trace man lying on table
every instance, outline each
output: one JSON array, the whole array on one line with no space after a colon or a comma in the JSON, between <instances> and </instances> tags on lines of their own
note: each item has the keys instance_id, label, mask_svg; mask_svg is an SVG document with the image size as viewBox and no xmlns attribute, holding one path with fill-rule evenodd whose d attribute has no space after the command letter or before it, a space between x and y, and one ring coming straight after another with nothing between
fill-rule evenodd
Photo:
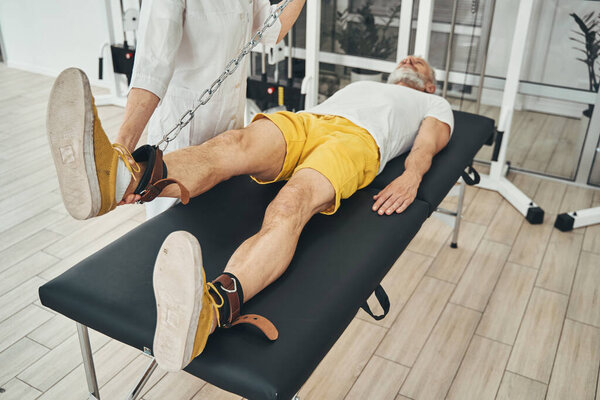
<instances>
[{"instance_id":1,"label":"man lying on table","mask_svg":"<svg viewBox=\"0 0 600 400\"><path fill-rule=\"evenodd\" d=\"M239 315L241 306L283 274L291 261L302 229L315 213L334 214L342 201L369 184L391 159L409 150L405 172L374 197L373 211L382 216L402 212L414 201L421 179L431 166L432 159L449 141L453 126L453 115L449 102L434 94L436 88L434 71L423 58L409 56L391 73L388 83L358 82L349 85L318 106L299 113L283 112L257 115L252 123L244 129L227 131L200 145L178 150L165 155L155 147L142 146L131 155L123 146L111 145L99 122L87 80L80 70L69 69L59 76L50 97L48 120L48 134L65 206L73 217L84 220L112 211L117 205L151 201L157 197L178 197L185 203L231 177L246 174L261 185L282 180L288 181L267 208L260 231L245 241L232 255L222 275L212 282L206 282L199 243L193 235L182 231L171 233L163 243L156 261L153 280L157 306L157 322L153 351L159 366L168 371L180 370L202 352L208 337L218 327L226 328L239 323L250 323L258 327L271 341L277 338L277 329L264 317Z\"/></svg>"}]
</instances>

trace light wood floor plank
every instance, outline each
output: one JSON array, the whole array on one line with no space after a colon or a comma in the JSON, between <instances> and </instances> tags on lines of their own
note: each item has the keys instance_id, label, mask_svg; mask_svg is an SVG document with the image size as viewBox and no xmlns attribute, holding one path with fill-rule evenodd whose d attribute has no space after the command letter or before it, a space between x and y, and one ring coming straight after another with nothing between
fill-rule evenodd
<instances>
[{"instance_id":1,"label":"light wood floor plank","mask_svg":"<svg viewBox=\"0 0 600 400\"><path fill-rule=\"evenodd\" d=\"M465 221L461 223L458 241L458 248L450 248L450 239L443 247L427 272L427 275L443 280L457 284L459 280L484 235L486 228L485 226Z\"/></svg>"},{"instance_id":2,"label":"light wood floor plank","mask_svg":"<svg viewBox=\"0 0 600 400\"><path fill-rule=\"evenodd\" d=\"M568 300L567 296L537 288L535 288L528 306L510 358L507 370L544 383L549 381L552 366L559 340Z\"/></svg>"},{"instance_id":3,"label":"light wood floor plank","mask_svg":"<svg viewBox=\"0 0 600 400\"><path fill-rule=\"evenodd\" d=\"M511 205L507 202L503 201L493 217L493 218L485 234L485 239L503 243L508 245L512 245L524 220L523 216Z\"/></svg>"},{"instance_id":4,"label":"light wood floor plank","mask_svg":"<svg viewBox=\"0 0 600 400\"><path fill-rule=\"evenodd\" d=\"M464 359L451 387L447 397L448 400L479 400L494 399L502 378L507 361L510 354L511 346L503 344L475 335L467 351Z\"/></svg>"},{"instance_id":5,"label":"light wood floor plank","mask_svg":"<svg viewBox=\"0 0 600 400\"><path fill-rule=\"evenodd\" d=\"M52 314L34 305L31 305L18 312L0 323L0 352L3 351L18 341L39 326L51 318Z\"/></svg>"},{"instance_id":6,"label":"light wood floor plank","mask_svg":"<svg viewBox=\"0 0 600 400\"><path fill-rule=\"evenodd\" d=\"M542 179L534 176L521 173L516 173L510 170L507 175L508 180L512 182L520 190L530 198L533 198L538 189Z\"/></svg>"},{"instance_id":7,"label":"light wood floor plank","mask_svg":"<svg viewBox=\"0 0 600 400\"><path fill-rule=\"evenodd\" d=\"M546 213L555 215L563 212L560 208L565 193L567 188L566 184L553 181L544 180L539 184L538 190L533 198L534 202L538 204Z\"/></svg>"},{"instance_id":8,"label":"light wood floor plank","mask_svg":"<svg viewBox=\"0 0 600 400\"><path fill-rule=\"evenodd\" d=\"M121 371L126 365L134 360L140 353L139 351L114 340L109 340L111 341L98 350L93 348L96 372L99 386L101 387L109 381ZM88 395L85 373L82 364L80 364L41 396L38 400L77 400L86 399Z\"/></svg>"},{"instance_id":9,"label":"light wood floor plank","mask_svg":"<svg viewBox=\"0 0 600 400\"><path fill-rule=\"evenodd\" d=\"M510 251L510 247L506 245L486 240L482 240L472 259L459 282L453 295L450 300L453 303L477 310L483 311L486 305L507 258Z\"/></svg>"},{"instance_id":10,"label":"light wood floor plank","mask_svg":"<svg viewBox=\"0 0 600 400\"><path fill-rule=\"evenodd\" d=\"M221 389L209 384L205 384L202 388L191 400L240 400L243 399L239 396Z\"/></svg>"},{"instance_id":11,"label":"light wood floor plank","mask_svg":"<svg viewBox=\"0 0 600 400\"><path fill-rule=\"evenodd\" d=\"M418 358L401 389L400 394L416 399L439 399L444 398L450 386L475 330L481 314L457 305L449 304L445 310Z\"/></svg>"},{"instance_id":12,"label":"light wood floor plank","mask_svg":"<svg viewBox=\"0 0 600 400\"><path fill-rule=\"evenodd\" d=\"M0 297L0 321L3 321L20 310L21 310L31 303L38 299L38 288L47 281L35 276L17 287L1 296Z\"/></svg>"},{"instance_id":13,"label":"light wood floor plank","mask_svg":"<svg viewBox=\"0 0 600 400\"><path fill-rule=\"evenodd\" d=\"M43 392L47 390L67 375L82 362L78 335L73 335L65 341L54 348L18 375L19 379ZM92 349L100 349L110 340L106 335L100 335L93 331L90 331L90 340Z\"/></svg>"},{"instance_id":14,"label":"light wood floor plank","mask_svg":"<svg viewBox=\"0 0 600 400\"><path fill-rule=\"evenodd\" d=\"M19 262L31 256L61 238L63 236L58 234L44 229L20 241L1 251L0 252L0 272L4 271Z\"/></svg>"},{"instance_id":15,"label":"light wood floor plank","mask_svg":"<svg viewBox=\"0 0 600 400\"><path fill-rule=\"evenodd\" d=\"M6 391L0 395L2 395L2 400L33 400L40 396L41 392L22 382L17 379L13 379L2 386Z\"/></svg>"},{"instance_id":16,"label":"light wood floor plank","mask_svg":"<svg viewBox=\"0 0 600 400\"><path fill-rule=\"evenodd\" d=\"M577 321L600 327L600 255L586 252L582 252L578 266L568 311L568 317Z\"/></svg>"},{"instance_id":17,"label":"light wood floor plank","mask_svg":"<svg viewBox=\"0 0 600 400\"><path fill-rule=\"evenodd\" d=\"M388 294L391 305L388 315L380 321L376 321L363 310L359 310L358 317L366 321L388 328L392 325L431 264L433 258L406 250L399 258L381 283ZM373 294L369 300L369 304L372 310L378 315L383 311Z\"/></svg>"},{"instance_id":18,"label":"light wood floor plank","mask_svg":"<svg viewBox=\"0 0 600 400\"><path fill-rule=\"evenodd\" d=\"M431 331L438 320L455 286L449 283L425 276L421 282L377 349L376 354L382 357L410 367L414 364Z\"/></svg>"},{"instance_id":19,"label":"light wood floor plank","mask_svg":"<svg viewBox=\"0 0 600 400\"><path fill-rule=\"evenodd\" d=\"M548 389L547 400L558 400L570 398L594 400L598 376L597 371L600 364L600 329L566 319L553 370Z\"/></svg>"},{"instance_id":20,"label":"light wood floor plank","mask_svg":"<svg viewBox=\"0 0 600 400\"><path fill-rule=\"evenodd\" d=\"M590 226L586 228L585 236L583 246L583 251L593 252L600 255L600 224L596 225Z\"/></svg>"},{"instance_id":21,"label":"light wood floor plank","mask_svg":"<svg viewBox=\"0 0 600 400\"><path fill-rule=\"evenodd\" d=\"M27 335L29 338L51 349L52 349L59 345L72 336L76 334L76 324L75 322L60 314L53 317L49 320Z\"/></svg>"},{"instance_id":22,"label":"light wood floor plank","mask_svg":"<svg viewBox=\"0 0 600 400\"><path fill-rule=\"evenodd\" d=\"M344 400L362 400L366 399L373 400L385 400L393 398L398 392L410 369L395 363L376 356L373 356Z\"/></svg>"},{"instance_id":23,"label":"light wood floor plank","mask_svg":"<svg viewBox=\"0 0 600 400\"><path fill-rule=\"evenodd\" d=\"M477 194L475 198L463 214L463 218L467 221L487 226L491 221L500 206L503 198L496 192L482 189Z\"/></svg>"},{"instance_id":24,"label":"light wood floor plank","mask_svg":"<svg viewBox=\"0 0 600 400\"><path fill-rule=\"evenodd\" d=\"M205 382L194 376L183 371L176 373L168 373L142 397L145 400L161 400L169 398L185 400L191 399L196 393L198 393L205 384Z\"/></svg>"},{"instance_id":25,"label":"light wood floor plank","mask_svg":"<svg viewBox=\"0 0 600 400\"><path fill-rule=\"evenodd\" d=\"M9 381L16 377L19 373L37 360L49 351L47 348L27 338L23 338L0 353L0 386L2 386ZM0 393L0 398L4 399L4 395Z\"/></svg>"},{"instance_id":26,"label":"light wood floor plank","mask_svg":"<svg viewBox=\"0 0 600 400\"><path fill-rule=\"evenodd\" d=\"M0 295L3 295L17 287L45 270L47 268L56 263L59 259L42 252L37 252L0 273Z\"/></svg>"},{"instance_id":27,"label":"light wood floor plank","mask_svg":"<svg viewBox=\"0 0 600 400\"><path fill-rule=\"evenodd\" d=\"M417 234L412 240L407 248L409 250L428 256L435 257L446 242L452 231L452 228L447 225L437 218L428 218L425 222Z\"/></svg>"},{"instance_id":28,"label":"light wood floor plank","mask_svg":"<svg viewBox=\"0 0 600 400\"><path fill-rule=\"evenodd\" d=\"M519 375L506 371L499 389L496 400L544 400L546 393L546 385L540 382L535 381Z\"/></svg>"},{"instance_id":29,"label":"light wood floor plank","mask_svg":"<svg viewBox=\"0 0 600 400\"><path fill-rule=\"evenodd\" d=\"M582 235L575 234L572 232L564 232L554 229L551 235L541 266L536 285L543 288L568 295L570 294L572 284L581 250L583 238Z\"/></svg>"},{"instance_id":30,"label":"light wood floor plank","mask_svg":"<svg viewBox=\"0 0 600 400\"><path fill-rule=\"evenodd\" d=\"M583 209L590 208L592 205L594 194L593 190L577 186L569 185L566 190L565 195L562 202L560 206L560 212L569 212Z\"/></svg>"},{"instance_id":31,"label":"light wood floor plank","mask_svg":"<svg viewBox=\"0 0 600 400\"><path fill-rule=\"evenodd\" d=\"M52 225L61 219L63 215L47 209L38 214L11 227L0 232L0 251L1 251L22 240L34 233L39 231Z\"/></svg>"},{"instance_id":32,"label":"light wood floor plank","mask_svg":"<svg viewBox=\"0 0 600 400\"><path fill-rule=\"evenodd\" d=\"M103 399L126 399L133 389L150 363L151 359L141 352L133 361L128 364L115 376L99 389ZM166 375L166 372L157 367L149 379L141 393L142 397L153 387Z\"/></svg>"},{"instance_id":33,"label":"light wood floor plank","mask_svg":"<svg viewBox=\"0 0 600 400\"><path fill-rule=\"evenodd\" d=\"M508 261L533 268L538 268L544 256L548 243L550 235L554 229L553 224L549 222L541 225L534 225L527 222L523 222L511 250Z\"/></svg>"},{"instance_id":34,"label":"light wood floor plank","mask_svg":"<svg viewBox=\"0 0 600 400\"><path fill-rule=\"evenodd\" d=\"M506 344L513 345L530 296L532 291L536 275L536 270L507 262L487 306L477 330L477 334Z\"/></svg>"},{"instance_id":35,"label":"light wood floor plank","mask_svg":"<svg viewBox=\"0 0 600 400\"><path fill-rule=\"evenodd\" d=\"M376 347L383 337L386 331L385 329L358 319L354 319L341 337L320 364L299 392L299 398L304 399L317 399L340 400L344 398L364 368Z\"/></svg>"}]
</instances>

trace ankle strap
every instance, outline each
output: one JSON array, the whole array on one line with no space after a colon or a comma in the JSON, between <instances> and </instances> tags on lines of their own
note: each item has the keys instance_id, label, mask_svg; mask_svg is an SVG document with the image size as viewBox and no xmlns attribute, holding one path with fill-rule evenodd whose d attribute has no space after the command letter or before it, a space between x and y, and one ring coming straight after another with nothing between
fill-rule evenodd
<instances>
[{"instance_id":1,"label":"ankle strap","mask_svg":"<svg viewBox=\"0 0 600 400\"><path fill-rule=\"evenodd\" d=\"M157 146L143 145L131 154L136 162L146 162L146 168L134 193L141 195L139 203L149 202L155 199L162 191L166 187L172 184L178 184L180 191L180 198L183 204L189 203L189 192L177 179L167 178L167 171L166 166L163 161L163 152Z\"/></svg>"},{"instance_id":2,"label":"ankle strap","mask_svg":"<svg viewBox=\"0 0 600 400\"><path fill-rule=\"evenodd\" d=\"M278 331L274 324L266 318L262 316L254 314L241 315L241 306L237 290L237 282L228 275L223 274L213 281L213 283L219 283L223 289L227 297L229 306L229 317L228 321L221 321L221 328L230 328L236 325L243 324L250 324L258 328L269 340L274 341L278 339Z\"/></svg>"}]
</instances>

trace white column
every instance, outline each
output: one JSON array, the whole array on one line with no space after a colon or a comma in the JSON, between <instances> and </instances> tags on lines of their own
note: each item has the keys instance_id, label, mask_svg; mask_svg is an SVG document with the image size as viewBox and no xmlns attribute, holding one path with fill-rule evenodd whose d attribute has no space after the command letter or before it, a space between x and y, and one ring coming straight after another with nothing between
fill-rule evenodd
<instances>
[{"instance_id":1,"label":"white column","mask_svg":"<svg viewBox=\"0 0 600 400\"><path fill-rule=\"evenodd\" d=\"M320 30L321 14L321 0L307 0L307 7L306 38L306 81L307 86L305 107L309 108L317 105L318 99L319 75Z\"/></svg>"},{"instance_id":2,"label":"white column","mask_svg":"<svg viewBox=\"0 0 600 400\"><path fill-rule=\"evenodd\" d=\"M407 56L408 56L412 21L413 0L402 0L401 7L399 25L398 43L397 54L397 61L399 62Z\"/></svg>"},{"instance_id":3,"label":"white column","mask_svg":"<svg viewBox=\"0 0 600 400\"><path fill-rule=\"evenodd\" d=\"M427 58L429 54L430 39L431 33L434 4L434 0L421 0L419 6L416 36L415 49L414 54Z\"/></svg>"},{"instance_id":4,"label":"white column","mask_svg":"<svg viewBox=\"0 0 600 400\"><path fill-rule=\"evenodd\" d=\"M511 51L509 59L508 68L498 126L498 131L504 132L497 162L492 163L490 174L491 178L498 178L503 175L503 167L506 161L506 152L509 140L512 118L520 81L520 77L525 51L526 42L533 6L533 0L521 0L519 6L516 24Z\"/></svg>"}]
</instances>

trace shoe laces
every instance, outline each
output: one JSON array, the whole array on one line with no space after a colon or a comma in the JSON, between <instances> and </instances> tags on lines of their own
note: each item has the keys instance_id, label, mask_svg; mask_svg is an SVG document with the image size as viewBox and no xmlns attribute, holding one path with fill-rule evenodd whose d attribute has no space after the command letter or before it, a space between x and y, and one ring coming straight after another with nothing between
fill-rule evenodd
<instances>
[{"instance_id":1,"label":"shoe laces","mask_svg":"<svg viewBox=\"0 0 600 400\"><path fill-rule=\"evenodd\" d=\"M117 152L119 156L124 163L126 167L130 172L134 180L134 181L138 181L134 173L140 173L141 169L138 163L134 159L130 151L126 147L119 143L113 143L112 145L113 149ZM131 164L133 160L133 165Z\"/></svg>"},{"instance_id":2,"label":"shoe laces","mask_svg":"<svg viewBox=\"0 0 600 400\"><path fill-rule=\"evenodd\" d=\"M217 321L217 327L221 327L220 316L219 310L224 304L224 299L216 288L213 283L207 282L204 288L204 292L208 295L209 301L212 303L209 305L215 309ZM218 296L221 301L220 304L217 304L215 297L210 293L210 289Z\"/></svg>"}]
</instances>

